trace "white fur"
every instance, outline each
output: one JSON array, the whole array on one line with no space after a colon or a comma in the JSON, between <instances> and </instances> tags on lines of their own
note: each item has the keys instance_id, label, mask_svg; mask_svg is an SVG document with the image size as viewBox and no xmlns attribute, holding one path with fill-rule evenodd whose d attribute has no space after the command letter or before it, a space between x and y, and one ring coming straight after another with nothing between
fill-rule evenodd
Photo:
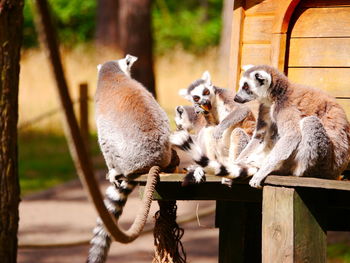
<instances>
[{"instance_id":1,"label":"white fur","mask_svg":"<svg viewBox=\"0 0 350 263\"><path fill-rule=\"evenodd\" d=\"M206 85L211 85L211 76L209 72L210 71L205 71L202 75L202 77L201 77L205 82Z\"/></svg>"},{"instance_id":2,"label":"white fur","mask_svg":"<svg viewBox=\"0 0 350 263\"><path fill-rule=\"evenodd\" d=\"M97 66L97 70L99 74L101 67L102 69L102 64L98 64Z\"/></svg>"},{"instance_id":3,"label":"white fur","mask_svg":"<svg viewBox=\"0 0 350 263\"><path fill-rule=\"evenodd\" d=\"M127 54L125 58L123 59L117 60L117 62L120 68L126 75L130 77L130 70L135 61L137 61L138 58L134 56Z\"/></svg>"},{"instance_id":4,"label":"white fur","mask_svg":"<svg viewBox=\"0 0 350 263\"><path fill-rule=\"evenodd\" d=\"M246 71L255 66L251 64L247 64L249 65L243 65L242 68L245 72Z\"/></svg>"}]
</instances>

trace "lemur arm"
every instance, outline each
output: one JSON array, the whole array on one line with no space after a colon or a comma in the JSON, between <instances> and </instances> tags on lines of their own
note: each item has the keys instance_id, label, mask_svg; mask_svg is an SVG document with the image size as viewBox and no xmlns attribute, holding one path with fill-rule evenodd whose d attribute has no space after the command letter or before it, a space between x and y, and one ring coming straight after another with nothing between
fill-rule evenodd
<instances>
[{"instance_id":1,"label":"lemur arm","mask_svg":"<svg viewBox=\"0 0 350 263\"><path fill-rule=\"evenodd\" d=\"M249 108L245 106L242 106L235 110L226 116L226 118L221 121L216 128L213 134L214 139L218 139L222 138L222 136L225 130L232 126L233 126L239 123L244 120L247 116L249 114L250 110Z\"/></svg>"},{"instance_id":2,"label":"lemur arm","mask_svg":"<svg viewBox=\"0 0 350 263\"><path fill-rule=\"evenodd\" d=\"M279 169L283 162L287 160L297 148L301 140L301 133L299 125L300 118L298 112L297 114L295 109L288 109L281 113L277 120L277 124L278 130L280 137L263 163L260 168L258 172L254 175L249 184L253 187L261 187L261 183L270 173Z\"/></svg>"}]
</instances>

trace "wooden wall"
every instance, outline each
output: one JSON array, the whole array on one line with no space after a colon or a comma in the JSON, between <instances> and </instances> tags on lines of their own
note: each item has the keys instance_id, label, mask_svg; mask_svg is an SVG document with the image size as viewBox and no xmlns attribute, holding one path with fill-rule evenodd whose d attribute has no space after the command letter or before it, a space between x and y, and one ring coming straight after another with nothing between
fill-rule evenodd
<instances>
[{"instance_id":1,"label":"wooden wall","mask_svg":"<svg viewBox=\"0 0 350 263\"><path fill-rule=\"evenodd\" d=\"M324 89L334 96L339 97L338 101L346 110L350 119L350 100L344 97L350 97L350 0L301 0L294 12L290 22L287 37L287 46L285 60L285 72L292 81ZM272 64L272 35L275 18L279 9L280 0L235 0L233 26L231 58L232 63L231 70L233 74L231 81L231 88L237 89L237 86L243 65L252 64Z\"/></svg>"},{"instance_id":2,"label":"wooden wall","mask_svg":"<svg viewBox=\"0 0 350 263\"><path fill-rule=\"evenodd\" d=\"M334 96L338 98L338 102L344 107L347 112L348 117L350 117L350 99L346 99L346 97L350 98L350 0L345 0L341 1L337 0L330 1L320 0L308 0L300 2L292 17L289 29L287 40L288 46L286 56L286 72L291 80L295 82L317 87L325 90Z\"/></svg>"}]
</instances>

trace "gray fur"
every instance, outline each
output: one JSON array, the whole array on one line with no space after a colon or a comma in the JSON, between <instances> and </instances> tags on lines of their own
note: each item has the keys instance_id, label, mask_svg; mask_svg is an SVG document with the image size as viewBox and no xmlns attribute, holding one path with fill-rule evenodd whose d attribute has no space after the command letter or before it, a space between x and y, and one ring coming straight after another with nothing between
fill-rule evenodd
<instances>
[{"instance_id":1,"label":"gray fur","mask_svg":"<svg viewBox=\"0 0 350 263\"><path fill-rule=\"evenodd\" d=\"M245 72L240 82L240 88L234 100L244 102L256 99L260 102L260 106L258 122L253 138L237 160L240 166L251 165L260 168L250 181L250 185L254 187L261 187L261 182L271 173L300 176L312 176L328 178L336 178L347 165L350 154L350 127L343 109L336 103L334 99L320 90L290 83L287 77L272 67L264 65L252 67Z\"/></svg>"},{"instance_id":2,"label":"gray fur","mask_svg":"<svg viewBox=\"0 0 350 263\"><path fill-rule=\"evenodd\" d=\"M109 171L108 176L114 187L107 189L105 203L108 210L118 219L121 214L128 195L136 187L132 180L141 173L147 173L151 167L156 165L165 168L170 164L172 154L169 140L170 130L167 116L150 93L141 84L130 77L130 68L137 58L127 55L124 59L107 62L99 67L98 81L95 97L95 114L99 143ZM111 241L111 239L99 219L91 243L88 259L88 263L100 263L105 262ZM117 179L122 179L121 184Z\"/></svg>"}]
</instances>

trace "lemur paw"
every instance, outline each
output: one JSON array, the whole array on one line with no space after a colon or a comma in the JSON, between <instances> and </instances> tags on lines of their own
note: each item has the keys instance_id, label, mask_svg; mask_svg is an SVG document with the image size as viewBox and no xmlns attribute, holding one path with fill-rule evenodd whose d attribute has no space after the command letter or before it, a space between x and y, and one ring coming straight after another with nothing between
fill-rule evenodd
<instances>
[{"instance_id":1,"label":"lemur paw","mask_svg":"<svg viewBox=\"0 0 350 263\"><path fill-rule=\"evenodd\" d=\"M221 181L221 183L228 186L228 187L232 187L233 181L232 179L226 178L222 178Z\"/></svg>"},{"instance_id":2,"label":"lemur paw","mask_svg":"<svg viewBox=\"0 0 350 263\"><path fill-rule=\"evenodd\" d=\"M249 184L251 187L258 188L262 188L262 185L261 184L264 178L265 177L258 176L254 175L256 176L253 176L251 180L250 179Z\"/></svg>"},{"instance_id":3,"label":"lemur paw","mask_svg":"<svg viewBox=\"0 0 350 263\"><path fill-rule=\"evenodd\" d=\"M122 175L118 174L116 170L114 169L110 169L107 174L106 177L110 182L110 183L119 185L119 182L118 181Z\"/></svg>"},{"instance_id":4,"label":"lemur paw","mask_svg":"<svg viewBox=\"0 0 350 263\"><path fill-rule=\"evenodd\" d=\"M223 135L223 131L217 127L216 127L213 133L213 138L217 140L221 139Z\"/></svg>"}]
</instances>

